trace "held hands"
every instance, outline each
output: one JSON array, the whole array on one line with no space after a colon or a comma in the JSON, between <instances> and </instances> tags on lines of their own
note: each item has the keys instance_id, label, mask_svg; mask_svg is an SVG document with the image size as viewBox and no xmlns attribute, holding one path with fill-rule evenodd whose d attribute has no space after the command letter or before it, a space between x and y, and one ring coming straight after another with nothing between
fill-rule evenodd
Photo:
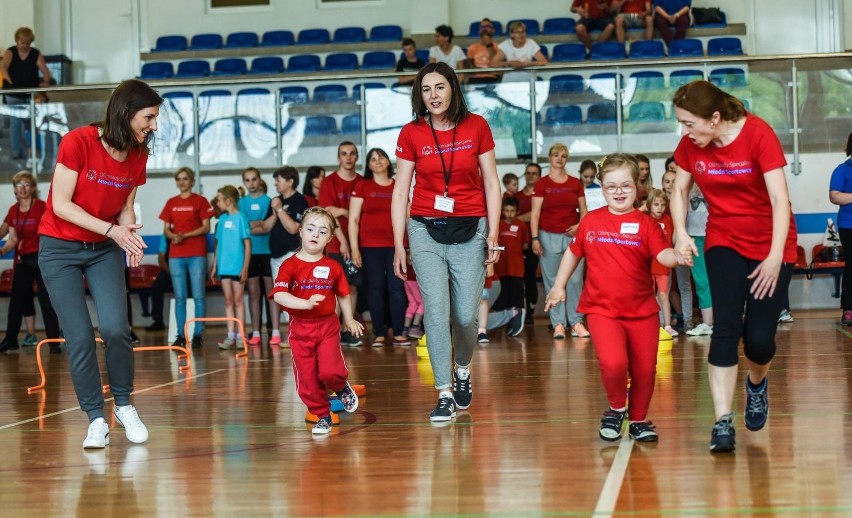
<instances>
[{"instance_id":1,"label":"held hands","mask_svg":"<svg viewBox=\"0 0 852 518\"><path fill-rule=\"evenodd\" d=\"M566 290L563 288L553 287L548 293L546 297L544 310L546 313L550 309L566 301Z\"/></svg>"},{"instance_id":2,"label":"held hands","mask_svg":"<svg viewBox=\"0 0 852 518\"><path fill-rule=\"evenodd\" d=\"M136 232L136 230L142 228L142 224L128 224L126 225L114 225L107 233L107 237L111 239L119 245L125 252L127 256L126 262L128 266L138 266L144 254L144 250L147 246L144 241Z\"/></svg>"},{"instance_id":3,"label":"held hands","mask_svg":"<svg viewBox=\"0 0 852 518\"><path fill-rule=\"evenodd\" d=\"M683 249L675 249L675 255L677 262L679 266L694 266L692 250L688 247L684 247Z\"/></svg>"},{"instance_id":4,"label":"held hands","mask_svg":"<svg viewBox=\"0 0 852 518\"><path fill-rule=\"evenodd\" d=\"M271 207L273 211L273 212L277 214L277 210L283 207L281 200L277 197L273 197L271 201Z\"/></svg>"},{"instance_id":5,"label":"held hands","mask_svg":"<svg viewBox=\"0 0 852 518\"><path fill-rule=\"evenodd\" d=\"M175 234L175 236L172 240L172 243L175 244L180 244L185 238L186 237L182 234Z\"/></svg>"},{"instance_id":6,"label":"held hands","mask_svg":"<svg viewBox=\"0 0 852 518\"><path fill-rule=\"evenodd\" d=\"M750 292L758 301L766 297L770 297L774 294L778 279L782 262L780 259L776 259L772 257L767 257L764 261L763 260L747 278L753 281Z\"/></svg>"},{"instance_id":7,"label":"held hands","mask_svg":"<svg viewBox=\"0 0 852 518\"><path fill-rule=\"evenodd\" d=\"M353 336L358 337L362 336L364 331L364 326L359 322L353 319L354 320L349 320L344 323L346 330L350 332Z\"/></svg>"}]
</instances>

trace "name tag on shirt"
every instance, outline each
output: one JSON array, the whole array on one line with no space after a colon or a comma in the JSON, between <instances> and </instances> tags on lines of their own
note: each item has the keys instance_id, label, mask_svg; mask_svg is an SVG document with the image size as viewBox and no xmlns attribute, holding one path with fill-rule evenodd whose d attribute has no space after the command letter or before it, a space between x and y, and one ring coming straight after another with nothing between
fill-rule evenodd
<instances>
[{"instance_id":1,"label":"name tag on shirt","mask_svg":"<svg viewBox=\"0 0 852 518\"><path fill-rule=\"evenodd\" d=\"M316 266L313 271L313 276L320 279L328 279L330 274L330 268L327 266Z\"/></svg>"},{"instance_id":2,"label":"name tag on shirt","mask_svg":"<svg viewBox=\"0 0 852 518\"><path fill-rule=\"evenodd\" d=\"M509 228L511 232L516 232L519 230L519 226L515 225L511 225Z\"/></svg>"},{"instance_id":3,"label":"name tag on shirt","mask_svg":"<svg viewBox=\"0 0 852 518\"><path fill-rule=\"evenodd\" d=\"M225 221L224 223L224 227L227 229L233 228L233 222L231 221Z\"/></svg>"},{"instance_id":4,"label":"name tag on shirt","mask_svg":"<svg viewBox=\"0 0 852 518\"><path fill-rule=\"evenodd\" d=\"M454 209L454 199L440 195L436 195L435 200L434 209L449 213L453 213Z\"/></svg>"},{"instance_id":5,"label":"name tag on shirt","mask_svg":"<svg viewBox=\"0 0 852 518\"><path fill-rule=\"evenodd\" d=\"M633 223L622 223L620 233L625 234L637 234L639 230L639 225L638 221Z\"/></svg>"},{"instance_id":6,"label":"name tag on shirt","mask_svg":"<svg viewBox=\"0 0 852 518\"><path fill-rule=\"evenodd\" d=\"M250 205L250 209L253 211L259 211L260 209L260 205L256 203L254 203Z\"/></svg>"}]
</instances>

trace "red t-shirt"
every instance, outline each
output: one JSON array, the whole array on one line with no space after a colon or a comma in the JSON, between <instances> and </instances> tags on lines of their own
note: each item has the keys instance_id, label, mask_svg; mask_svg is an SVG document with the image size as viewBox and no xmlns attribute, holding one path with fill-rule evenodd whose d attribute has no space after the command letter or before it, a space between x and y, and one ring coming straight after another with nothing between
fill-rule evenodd
<instances>
[{"instance_id":1,"label":"red t-shirt","mask_svg":"<svg viewBox=\"0 0 852 518\"><path fill-rule=\"evenodd\" d=\"M652 260L663 250L670 246L658 222L646 214L636 210L620 215L611 213L606 206L588 213L580 223L577 234L570 244L569 249L576 257L586 257L586 280L577 310L585 314L597 314L613 318L642 318L656 313L660 310L656 300L651 271Z\"/></svg>"},{"instance_id":2,"label":"red t-shirt","mask_svg":"<svg viewBox=\"0 0 852 518\"><path fill-rule=\"evenodd\" d=\"M519 203L519 208L518 215L523 215L531 212L532 208L532 195L528 195L523 192L523 190L520 190L512 196L517 199ZM507 197L504 193L504 198Z\"/></svg>"},{"instance_id":3,"label":"red t-shirt","mask_svg":"<svg viewBox=\"0 0 852 518\"><path fill-rule=\"evenodd\" d=\"M579 179L568 176L565 182L560 183L554 182L550 176L545 176L536 182L532 197L543 198L539 221L539 229L553 233L565 233L569 227L575 225L579 220L579 198L585 197L583 184Z\"/></svg>"},{"instance_id":4,"label":"red t-shirt","mask_svg":"<svg viewBox=\"0 0 852 518\"><path fill-rule=\"evenodd\" d=\"M636 14L645 12L645 5L648 0L628 0L620 7L620 12L628 14Z\"/></svg>"},{"instance_id":5,"label":"red t-shirt","mask_svg":"<svg viewBox=\"0 0 852 518\"><path fill-rule=\"evenodd\" d=\"M365 180L356 184L351 196L363 199L359 231L359 247L394 247L391 219L391 200L394 187L394 182L387 186L381 186L373 180Z\"/></svg>"},{"instance_id":6,"label":"red t-shirt","mask_svg":"<svg viewBox=\"0 0 852 518\"><path fill-rule=\"evenodd\" d=\"M105 221L116 222L132 190L146 182L146 167L148 155L140 151L130 151L124 162L120 162L111 157L104 148L99 136L98 127L86 126L71 131L62 138L59 148L57 162L78 174L71 201L92 216ZM53 211L52 187L46 201L46 209L39 227L39 234L50 236L58 239L89 242L102 242L108 239L104 234L90 231L58 217Z\"/></svg>"},{"instance_id":7,"label":"red t-shirt","mask_svg":"<svg viewBox=\"0 0 852 518\"><path fill-rule=\"evenodd\" d=\"M336 305L336 296L347 296L351 291L341 266L334 260L324 256L314 262L307 262L294 255L283 262L278 272L273 288L268 296L269 300L274 300L274 294L281 292L288 292L299 298L308 299L315 294L325 295L325 299L315 307L309 310L299 309L292 309L281 306L282 310L287 311L292 317L313 319L328 316L335 313Z\"/></svg>"},{"instance_id":8,"label":"red t-shirt","mask_svg":"<svg viewBox=\"0 0 852 518\"><path fill-rule=\"evenodd\" d=\"M530 234L527 224L517 218L511 223L501 220L499 226L499 244L507 249L501 253L499 261L495 264L495 274L501 277L505 276L516 277L524 277L524 264L523 245L530 242Z\"/></svg>"},{"instance_id":9,"label":"red t-shirt","mask_svg":"<svg viewBox=\"0 0 852 518\"><path fill-rule=\"evenodd\" d=\"M18 202L11 206L4 221L8 226L15 229L18 241L15 256L28 254L37 253L39 248L39 224L47 208L46 203L38 198L32 198L31 206L28 211L21 211Z\"/></svg>"},{"instance_id":10,"label":"red t-shirt","mask_svg":"<svg viewBox=\"0 0 852 518\"><path fill-rule=\"evenodd\" d=\"M398 139L396 156L415 163L415 181L412 196L411 215L433 217L486 216L485 192L479 165L479 156L494 149L495 145L490 128L485 120L479 115L471 114L455 127L448 130L435 130L434 136L427 120L420 118L403 126ZM443 196L445 189L444 169L436 147L435 134L444 159L444 163L450 175L448 197L454 199L454 209L452 214L434 208L436 196Z\"/></svg>"},{"instance_id":11,"label":"red t-shirt","mask_svg":"<svg viewBox=\"0 0 852 518\"><path fill-rule=\"evenodd\" d=\"M317 200L314 196L303 195L307 202L309 208L312 207L317 206Z\"/></svg>"},{"instance_id":12,"label":"red t-shirt","mask_svg":"<svg viewBox=\"0 0 852 518\"><path fill-rule=\"evenodd\" d=\"M200 227L205 219L210 219L213 215L213 209L208 200L202 196L192 192L189 197L183 198L179 195L169 199L162 211L159 218L170 225L172 233L187 233ZM170 243L169 258L205 256L207 252L206 235L187 237L180 244Z\"/></svg>"},{"instance_id":13,"label":"red t-shirt","mask_svg":"<svg viewBox=\"0 0 852 518\"><path fill-rule=\"evenodd\" d=\"M348 210L351 196L355 188L364 178L359 174L352 180L345 180L338 174L337 170L325 176L323 180L318 199L318 205L325 208L332 207L343 208ZM334 236L325 248L328 253L340 253L340 241ZM338 223L345 234L348 230L348 218L344 217L339 217Z\"/></svg>"},{"instance_id":14,"label":"red t-shirt","mask_svg":"<svg viewBox=\"0 0 852 518\"><path fill-rule=\"evenodd\" d=\"M767 257L771 246L772 232L772 207L763 174L785 166L787 162L780 142L770 126L756 115L748 114L740 134L728 146L699 148L686 136L682 138L674 154L677 164L686 171L691 173L695 182L704 194L708 208L708 217L705 241L705 250L717 246L724 246L732 249L749 259L761 261ZM784 249L783 262L795 263L797 255L797 235L794 217L791 210L788 234Z\"/></svg>"},{"instance_id":15,"label":"red t-shirt","mask_svg":"<svg viewBox=\"0 0 852 518\"><path fill-rule=\"evenodd\" d=\"M598 4L598 0L574 0L573 7L579 7L585 5L588 11L588 19L596 19L607 16L610 16L610 14L601 10ZM602 3L605 3L608 7L611 2L610 0L606 0Z\"/></svg>"},{"instance_id":16,"label":"red t-shirt","mask_svg":"<svg viewBox=\"0 0 852 518\"><path fill-rule=\"evenodd\" d=\"M669 247L672 245L673 231L673 222L670 214L665 214L659 219L651 218L657 222L664 232ZM669 268L663 265L654 259L652 263L652 275L666 275L670 272Z\"/></svg>"}]
</instances>

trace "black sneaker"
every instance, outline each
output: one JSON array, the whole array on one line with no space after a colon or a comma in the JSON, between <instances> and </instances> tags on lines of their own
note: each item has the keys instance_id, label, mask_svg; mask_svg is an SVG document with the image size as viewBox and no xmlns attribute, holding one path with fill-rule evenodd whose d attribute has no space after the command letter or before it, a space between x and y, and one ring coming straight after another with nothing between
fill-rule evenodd
<instances>
[{"instance_id":1,"label":"black sneaker","mask_svg":"<svg viewBox=\"0 0 852 518\"><path fill-rule=\"evenodd\" d=\"M50 345L49 343L49 348L50 354L59 354L63 353L59 343L52 343Z\"/></svg>"},{"instance_id":2,"label":"black sneaker","mask_svg":"<svg viewBox=\"0 0 852 518\"><path fill-rule=\"evenodd\" d=\"M477 338L478 343L482 344L486 344L490 342L490 341L486 333L478 333L478 340Z\"/></svg>"},{"instance_id":3,"label":"black sneaker","mask_svg":"<svg viewBox=\"0 0 852 518\"><path fill-rule=\"evenodd\" d=\"M510 320L508 332L509 336L515 337L519 335L522 331L524 327L526 320L526 308L520 308L515 316Z\"/></svg>"},{"instance_id":4,"label":"black sneaker","mask_svg":"<svg viewBox=\"0 0 852 518\"><path fill-rule=\"evenodd\" d=\"M155 321L144 329L146 329L146 331L159 331L167 329L163 321Z\"/></svg>"},{"instance_id":5,"label":"black sneaker","mask_svg":"<svg viewBox=\"0 0 852 518\"><path fill-rule=\"evenodd\" d=\"M186 345L186 341L184 337L179 335L178 335L172 344L173 347L185 347Z\"/></svg>"},{"instance_id":6,"label":"black sneaker","mask_svg":"<svg viewBox=\"0 0 852 518\"><path fill-rule=\"evenodd\" d=\"M628 430L631 438L638 442L654 442L658 441L658 435L652 422L650 421L643 421L630 423Z\"/></svg>"},{"instance_id":7,"label":"black sneaker","mask_svg":"<svg viewBox=\"0 0 852 518\"><path fill-rule=\"evenodd\" d=\"M733 424L734 413L730 413L723 416L715 423L711 436L710 451L713 453L718 453L731 452L735 450L735 432Z\"/></svg>"},{"instance_id":8,"label":"black sneaker","mask_svg":"<svg viewBox=\"0 0 852 518\"><path fill-rule=\"evenodd\" d=\"M132 345L137 345L141 344L141 340L139 338L132 329L130 334L131 340Z\"/></svg>"},{"instance_id":9,"label":"black sneaker","mask_svg":"<svg viewBox=\"0 0 852 518\"><path fill-rule=\"evenodd\" d=\"M460 409L466 409L470 407L472 400L472 387L470 370L467 368L467 375L466 379L461 379L457 373L457 369L453 369L453 399L455 400L456 406Z\"/></svg>"},{"instance_id":10,"label":"black sneaker","mask_svg":"<svg viewBox=\"0 0 852 518\"><path fill-rule=\"evenodd\" d=\"M761 429L765 426L768 416L769 407L768 400L768 381L766 377L757 388L751 388L751 384L746 375L745 386L747 399L744 417L745 425L748 430L753 431L757 431Z\"/></svg>"},{"instance_id":11,"label":"black sneaker","mask_svg":"<svg viewBox=\"0 0 852 518\"><path fill-rule=\"evenodd\" d=\"M191 345L192 349L198 349L202 348L203 344L203 339L201 335L196 335L192 337Z\"/></svg>"},{"instance_id":12,"label":"black sneaker","mask_svg":"<svg viewBox=\"0 0 852 518\"><path fill-rule=\"evenodd\" d=\"M610 408L602 415L599 433L600 438L606 441L615 441L621 438L623 420L624 420L626 413L625 411L617 411Z\"/></svg>"},{"instance_id":13,"label":"black sneaker","mask_svg":"<svg viewBox=\"0 0 852 518\"><path fill-rule=\"evenodd\" d=\"M349 332L342 332L340 341L341 345L352 347L356 347L362 345L362 341L354 336Z\"/></svg>"},{"instance_id":14,"label":"black sneaker","mask_svg":"<svg viewBox=\"0 0 852 518\"><path fill-rule=\"evenodd\" d=\"M3 339L0 343L0 353L4 353L8 351L18 350L19 348L17 341L11 341L7 339Z\"/></svg>"},{"instance_id":15,"label":"black sneaker","mask_svg":"<svg viewBox=\"0 0 852 518\"><path fill-rule=\"evenodd\" d=\"M449 421L456 416L456 405L452 397L448 395L442 395L439 399L437 406L430 414L430 421L435 422L444 422Z\"/></svg>"}]
</instances>

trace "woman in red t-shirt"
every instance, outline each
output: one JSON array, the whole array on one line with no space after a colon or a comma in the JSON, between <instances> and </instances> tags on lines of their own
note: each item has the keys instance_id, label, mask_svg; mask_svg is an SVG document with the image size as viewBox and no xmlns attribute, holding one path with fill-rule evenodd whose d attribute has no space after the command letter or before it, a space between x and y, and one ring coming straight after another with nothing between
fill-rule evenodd
<instances>
[{"instance_id":1,"label":"woman in red t-shirt","mask_svg":"<svg viewBox=\"0 0 852 518\"><path fill-rule=\"evenodd\" d=\"M212 205L205 197L192 192L195 176L193 170L187 167L181 167L175 174L175 180L180 194L168 200L160 215L160 219L164 221L164 235L170 240L169 259L169 268L174 290L177 333L173 346L186 346L184 331L186 317L187 281L189 283L194 305L194 318L203 318L206 314L205 301L207 270L207 235L210 231L210 218L215 214ZM193 349L202 347L203 323L196 320L191 344Z\"/></svg>"},{"instance_id":2,"label":"woman in red t-shirt","mask_svg":"<svg viewBox=\"0 0 852 518\"><path fill-rule=\"evenodd\" d=\"M373 346L384 346L387 336L387 325L385 321L385 292L387 289L393 336L393 345L409 345L410 341L405 335L404 327L406 302L404 280L395 276L393 266L393 231L390 217L392 196L394 185L394 170L386 151L374 147L368 152L364 180L356 185L350 200L348 227L349 244L353 264L366 271L368 305L372 321L373 335Z\"/></svg>"},{"instance_id":3,"label":"woman in red t-shirt","mask_svg":"<svg viewBox=\"0 0 852 518\"><path fill-rule=\"evenodd\" d=\"M717 420L712 432L710 450L714 452L729 452L735 449L732 404L737 381L738 347L741 338L747 365L745 427L753 432L762 429L768 417L767 372L776 351L775 336L778 316L782 310L797 253L796 232L784 171L786 159L778 138L767 123L746 111L741 101L706 81L695 81L678 89L673 98L676 116L681 125L683 136L674 154L677 170L671 204L677 247L697 251L685 227L688 194L694 180L704 194L709 211L705 241L706 264L714 311L714 327L708 356L710 385Z\"/></svg>"},{"instance_id":4,"label":"woman in red t-shirt","mask_svg":"<svg viewBox=\"0 0 852 518\"><path fill-rule=\"evenodd\" d=\"M56 314L51 304L38 264L38 227L46 208L46 203L38 198L37 184L32 174L28 171L21 171L13 176L12 181L17 202L10 208L7 215L0 228L0 235L8 234L8 238L4 246L0 248L0 255L4 255L11 250L15 251L13 278L7 321L6 336L0 344L0 352L18 349L18 337L22 320L26 320L28 332L23 345L36 345L38 340L35 334L35 312L33 283L37 283L39 304L41 309L47 338L59 338L59 327ZM49 348L52 353L61 353L60 344L52 343Z\"/></svg>"},{"instance_id":5,"label":"woman in red t-shirt","mask_svg":"<svg viewBox=\"0 0 852 518\"><path fill-rule=\"evenodd\" d=\"M532 246L533 252L540 256L540 263L545 292L552 288L561 258L575 234L579 222L587 213L583 183L579 179L569 176L565 168L569 154L567 147L559 142L551 146L548 155L550 166L549 174L539 180L535 185L530 223ZM583 315L576 310L582 288L584 264L580 263L569 281L567 303L550 311L550 317L554 339L564 339L567 333L566 328L570 328L573 337L588 338L590 334L583 323Z\"/></svg>"},{"instance_id":6,"label":"woman in red t-shirt","mask_svg":"<svg viewBox=\"0 0 852 518\"><path fill-rule=\"evenodd\" d=\"M501 195L491 130L483 118L468 111L458 79L453 69L444 63L430 63L420 70L414 81L412 93L412 109L415 119L402 128L397 145L397 173L391 208L395 251L394 269L397 276L404 280L407 272L405 241L406 227L414 267L418 273L424 303L427 346L440 401L430 415L430 421L447 422L455 416L456 408L467 409L472 401L470 364L477 339L477 310L485 278L485 264L494 264L499 258L498 244ZM451 356L456 364L450 373ZM412 181L416 174L416 181L412 191Z\"/></svg>"},{"instance_id":7,"label":"woman in red t-shirt","mask_svg":"<svg viewBox=\"0 0 852 518\"><path fill-rule=\"evenodd\" d=\"M317 202L322 182L325 175L325 171L322 167L316 166L312 166L307 169L303 187L303 195L307 200L309 207L317 206Z\"/></svg>"},{"instance_id":8,"label":"woman in red t-shirt","mask_svg":"<svg viewBox=\"0 0 852 518\"><path fill-rule=\"evenodd\" d=\"M146 182L146 167L150 143L157 128L157 119L163 99L143 81L128 80L121 83L111 95L103 122L72 130L62 138L45 211L40 224L39 265L64 334L74 387L82 410L86 412L90 422L83 448L104 448L109 442L109 426L104 418L104 401L93 326L86 302L86 282L97 312L99 333L104 342L110 389L115 401L114 417L125 429L128 440L135 443L147 442L148 432L130 401L134 377L134 357L128 320L124 267L138 267L146 246L137 230L142 226L136 222L134 204L137 188Z\"/></svg>"}]
</instances>

